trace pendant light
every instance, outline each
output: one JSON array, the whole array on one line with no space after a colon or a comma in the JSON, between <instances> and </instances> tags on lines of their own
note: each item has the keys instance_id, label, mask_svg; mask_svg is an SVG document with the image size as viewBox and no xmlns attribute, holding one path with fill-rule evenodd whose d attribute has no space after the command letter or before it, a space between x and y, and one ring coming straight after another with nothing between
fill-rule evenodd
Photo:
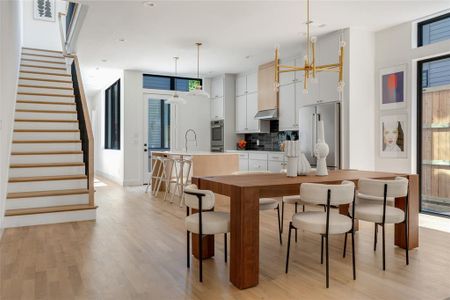
<instances>
[{"instance_id":1,"label":"pendant light","mask_svg":"<svg viewBox=\"0 0 450 300\"><path fill-rule=\"evenodd\" d=\"M175 89L174 93L171 98L169 98L166 102L166 103L171 104L186 104L186 100L178 95L177 91ZM179 57L174 57L175 71L175 78L177 75L177 64Z\"/></svg>"},{"instance_id":2,"label":"pendant light","mask_svg":"<svg viewBox=\"0 0 450 300\"><path fill-rule=\"evenodd\" d=\"M199 96L208 98L210 97L208 93L207 92L203 90L202 85L197 85L196 88L188 93L189 96ZM198 42L196 43L197 49L197 79L200 79L199 70L200 50L200 46L202 46L202 43Z\"/></svg>"}]
</instances>

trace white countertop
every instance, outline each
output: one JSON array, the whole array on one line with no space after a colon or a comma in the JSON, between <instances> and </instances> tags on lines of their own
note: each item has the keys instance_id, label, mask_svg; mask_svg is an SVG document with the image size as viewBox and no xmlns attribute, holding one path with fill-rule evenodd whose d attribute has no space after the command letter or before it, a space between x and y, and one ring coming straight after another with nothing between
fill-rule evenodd
<instances>
[{"instance_id":1,"label":"white countertop","mask_svg":"<svg viewBox=\"0 0 450 300\"><path fill-rule=\"evenodd\" d=\"M273 151L255 150L225 150L225 152L238 153L269 153L284 154L284 152L282 151Z\"/></svg>"},{"instance_id":2,"label":"white countertop","mask_svg":"<svg viewBox=\"0 0 450 300\"><path fill-rule=\"evenodd\" d=\"M170 155L185 156L211 156L230 155L234 155L237 153L235 152L218 152L198 151L187 151L189 152L181 151L150 151L153 153L157 153Z\"/></svg>"}]
</instances>

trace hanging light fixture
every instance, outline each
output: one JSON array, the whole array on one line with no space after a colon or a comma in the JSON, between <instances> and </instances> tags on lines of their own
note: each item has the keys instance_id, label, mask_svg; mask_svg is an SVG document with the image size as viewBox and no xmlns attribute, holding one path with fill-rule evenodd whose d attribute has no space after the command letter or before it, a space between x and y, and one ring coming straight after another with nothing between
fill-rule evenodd
<instances>
[{"instance_id":1,"label":"hanging light fixture","mask_svg":"<svg viewBox=\"0 0 450 300\"><path fill-rule=\"evenodd\" d=\"M186 104L186 100L178 95L177 91L175 89L174 93L171 98L169 98L166 102L166 103L171 104ZM177 64L179 57L174 57L175 71L175 78L177 75Z\"/></svg>"},{"instance_id":2,"label":"hanging light fixture","mask_svg":"<svg viewBox=\"0 0 450 300\"><path fill-rule=\"evenodd\" d=\"M190 96L198 96L205 97L209 98L209 94L205 91L203 89L202 85L200 84L196 86L194 90L191 91L187 94ZM200 46L202 46L202 43L198 42L196 43L197 49L197 79L200 79L199 71L199 67L200 63L199 64L200 58Z\"/></svg>"},{"instance_id":3,"label":"hanging light fixture","mask_svg":"<svg viewBox=\"0 0 450 300\"><path fill-rule=\"evenodd\" d=\"M338 72L338 79L337 88L339 92L342 92L344 86L343 75L343 61L345 42L342 35L340 36L339 41L338 62L334 64L320 65L316 65L316 54L315 56L317 37L310 37L310 25L312 22L310 19L310 9L309 0L307 0L307 15L306 28L307 30L306 53L304 57L304 66L302 67L283 65L279 65L279 51L278 46L275 50L275 78L274 87L277 92L280 86L279 79L280 73L284 73L300 71L304 71L304 93L307 93L308 89L308 79L311 78L314 82L316 79L317 72Z\"/></svg>"}]
</instances>

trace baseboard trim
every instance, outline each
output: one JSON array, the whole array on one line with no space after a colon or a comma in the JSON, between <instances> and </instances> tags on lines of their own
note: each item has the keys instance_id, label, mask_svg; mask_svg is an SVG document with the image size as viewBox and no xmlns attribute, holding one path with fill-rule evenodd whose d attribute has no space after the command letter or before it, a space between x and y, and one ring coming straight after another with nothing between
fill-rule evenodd
<instances>
[{"instance_id":1,"label":"baseboard trim","mask_svg":"<svg viewBox=\"0 0 450 300\"><path fill-rule=\"evenodd\" d=\"M120 185L123 185L123 181L122 179L105 172L99 170L95 170L95 175L97 175L105 178L106 179L111 181Z\"/></svg>"}]
</instances>

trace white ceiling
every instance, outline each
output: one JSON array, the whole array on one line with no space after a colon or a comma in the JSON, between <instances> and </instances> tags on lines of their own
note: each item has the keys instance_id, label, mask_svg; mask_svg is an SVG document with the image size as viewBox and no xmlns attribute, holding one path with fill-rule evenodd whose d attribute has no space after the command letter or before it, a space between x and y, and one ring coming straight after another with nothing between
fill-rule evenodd
<instances>
[{"instance_id":1,"label":"white ceiling","mask_svg":"<svg viewBox=\"0 0 450 300\"><path fill-rule=\"evenodd\" d=\"M305 1L153 1L154 7L145 6L143 1L100 1L80 0L89 7L77 43L77 50L83 69L85 84L88 91L100 88L108 78L111 69L133 69L156 73L173 73L173 56L179 56L179 75L194 75L196 68L196 55L194 42L202 41L200 73L204 76L209 77L215 74L226 73L238 73L255 67L273 58L274 45L281 45L281 55L286 57L299 51L305 30L304 22L306 17ZM450 8L450 1L435 1L431 0L415 1L371 1L365 0L343 1L336 0L330 1L311 0L311 16L313 22L312 35L318 35L348 27L358 27L376 31L404 22L420 18Z\"/></svg>"}]
</instances>

